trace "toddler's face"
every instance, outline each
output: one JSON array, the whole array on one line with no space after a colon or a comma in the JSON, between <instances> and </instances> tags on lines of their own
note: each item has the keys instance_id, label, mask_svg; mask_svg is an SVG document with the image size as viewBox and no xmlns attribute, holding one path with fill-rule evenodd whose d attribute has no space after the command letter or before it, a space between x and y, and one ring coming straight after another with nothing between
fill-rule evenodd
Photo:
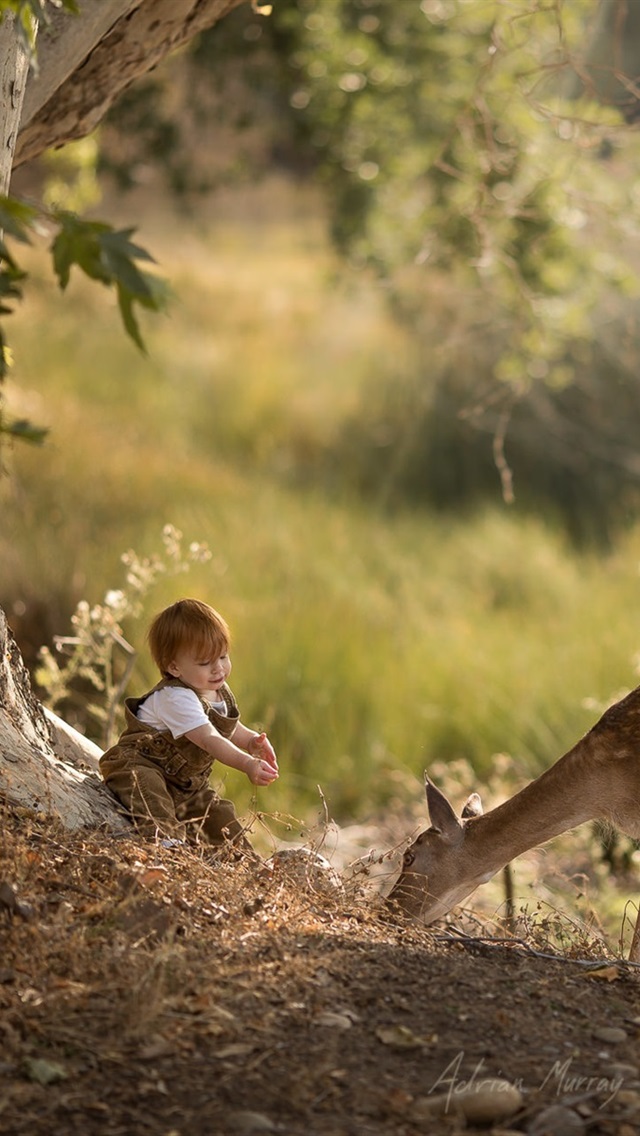
<instances>
[{"instance_id":1,"label":"toddler's face","mask_svg":"<svg viewBox=\"0 0 640 1136\"><path fill-rule=\"evenodd\" d=\"M201 695L208 695L215 694L225 682L231 671L231 662L228 654L222 654L216 658L209 654L198 653L191 650L182 650L177 653L176 657L168 667L169 673L192 687Z\"/></svg>"}]
</instances>

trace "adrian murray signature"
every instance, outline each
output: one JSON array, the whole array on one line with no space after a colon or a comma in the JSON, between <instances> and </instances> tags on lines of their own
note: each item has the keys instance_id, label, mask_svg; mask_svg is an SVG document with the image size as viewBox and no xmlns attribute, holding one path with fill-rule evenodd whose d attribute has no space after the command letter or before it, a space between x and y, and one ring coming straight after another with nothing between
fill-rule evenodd
<instances>
[{"instance_id":1,"label":"adrian murray signature","mask_svg":"<svg viewBox=\"0 0 640 1136\"><path fill-rule=\"evenodd\" d=\"M556 1096L583 1094L598 1096L606 1093L606 1098L598 1105L599 1109L604 1109L613 1101L623 1084L624 1078L618 1074L610 1076L584 1075L573 1068L574 1057L570 1056L564 1060L556 1060L534 1090L538 1092L555 1085ZM455 1103L456 1096L484 1089L488 1091L504 1091L507 1083L523 1092L527 1089L531 1093L531 1086L525 1086L522 1078L506 1081L501 1072L492 1075L486 1070L483 1057L478 1061L470 1075L466 1076L461 1072L466 1052L461 1051L453 1059L429 1089L429 1095L439 1089L447 1092L447 1112Z\"/></svg>"}]
</instances>

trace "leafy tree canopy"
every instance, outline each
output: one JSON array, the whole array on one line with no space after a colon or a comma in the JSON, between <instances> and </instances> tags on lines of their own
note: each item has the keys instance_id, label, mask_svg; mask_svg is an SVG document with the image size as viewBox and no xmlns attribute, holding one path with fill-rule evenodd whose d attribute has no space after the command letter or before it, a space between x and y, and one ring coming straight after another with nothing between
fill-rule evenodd
<instances>
[{"instance_id":1,"label":"leafy tree canopy","mask_svg":"<svg viewBox=\"0 0 640 1136\"><path fill-rule=\"evenodd\" d=\"M511 345L496 364L497 377L509 380L545 379L555 386L569 378L564 357L567 337L591 336L591 315L605 284L635 293L635 273L626 256L630 231L637 232L638 211L632 166L622 178L623 162L635 162L637 143L617 111L589 97L568 98L569 86L589 38L584 6L522 0L435 0L397 3L392 0L299 0L281 10L280 24L297 41L289 59L298 81L290 96L318 157L334 208L334 234L341 247L358 263L367 263L391 279L408 303L423 302L420 281L442 272L490 297L512 328Z\"/></svg>"},{"instance_id":2,"label":"leafy tree canopy","mask_svg":"<svg viewBox=\"0 0 640 1136\"><path fill-rule=\"evenodd\" d=\"M496 366L496 377L514 382L543 379L557 387L572 378L565 351L568 338L591 337L591 316L605 286L634 294L636 273L626 254L638 221L633 169L638 144L618 107L604 105L589 67L586 45L602 42L603 29L592 9L555 0L318 0L280 0L267 21L245 8L235 11L212 35L204 34L194 45L189 59L202 107L206 85L228 87L244 58L248 96L225 109L238 132L258 122L273 149L257 161L284 160L321 178L327 190L335 241L352 262L377 270L407 307L419 311L424 299L423 284L444 273L462 288L480 288L485 309L489 297L510 327L509 344ZM167 160L180 145L180 121L188 134L186 99L171 121L162 111L162 83L167 81L174 101L193 87L175 72L137 86L110 121L122 117L139 144L138 129L150 146L141 159ZM180 152L181 180L174 185L190 190L188 163ZM190 143L205 126L201 114ZM616 46L608 40L612 71ZM244 173L253 168L245 155Z\"/></svg>"}]
</instances>

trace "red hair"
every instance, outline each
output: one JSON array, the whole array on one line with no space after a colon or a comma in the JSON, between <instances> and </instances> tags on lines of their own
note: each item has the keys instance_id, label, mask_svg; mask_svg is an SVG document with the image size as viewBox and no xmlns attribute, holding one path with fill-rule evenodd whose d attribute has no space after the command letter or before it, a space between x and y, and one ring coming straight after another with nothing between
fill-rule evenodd
<instances>
[{"instance_id":1,"label":"red hair","mask_svg":"<svg viewBox=\"0 0 640 1136\"><path fill-rule=\"evenodd\" d=\"M225 620L209 604L193 599L183 599L166 608L153 619L147 635L152 656L161 673L167 675L169 666L180 650L193 650L195 654L202 654L216 659L227 652L230 644L230 632Z\"/></svg>"}]
</instances>

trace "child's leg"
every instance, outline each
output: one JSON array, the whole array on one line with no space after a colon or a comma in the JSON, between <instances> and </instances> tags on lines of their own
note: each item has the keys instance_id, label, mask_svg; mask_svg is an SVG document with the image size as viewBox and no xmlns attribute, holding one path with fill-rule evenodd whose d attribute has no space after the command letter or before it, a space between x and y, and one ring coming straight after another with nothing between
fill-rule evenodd
<instances>
[{"instance_id":1,"label":"child's leg","mask_svg":"<svg viewBox=\"0 0 640 1136\"><path fill-rule=\"evenodd\" d=\"M242 847L250 847L243 835L243 827L237 817L233 803L229 800L222 799L211 789L206 787L189 796L187 800L177 806L176 813L179 819L189 822L189 827L196 837L211 845L220 847L231 842Z\"/></svg>"},{"instance_id":2,"label":"child's leg","mask_svg":"<svg viewBox=\"0 0 640 1136\"><path fill-rule=\"evenodd\" d=\"M184 837L184 828L176 818L176 807L161 771L149 765L132 765L127 768L113 772L108 776L107 785L129 811L138 829L142 835L153 837L159 832L166 836Z\"/></svg>"}]
</instances>

